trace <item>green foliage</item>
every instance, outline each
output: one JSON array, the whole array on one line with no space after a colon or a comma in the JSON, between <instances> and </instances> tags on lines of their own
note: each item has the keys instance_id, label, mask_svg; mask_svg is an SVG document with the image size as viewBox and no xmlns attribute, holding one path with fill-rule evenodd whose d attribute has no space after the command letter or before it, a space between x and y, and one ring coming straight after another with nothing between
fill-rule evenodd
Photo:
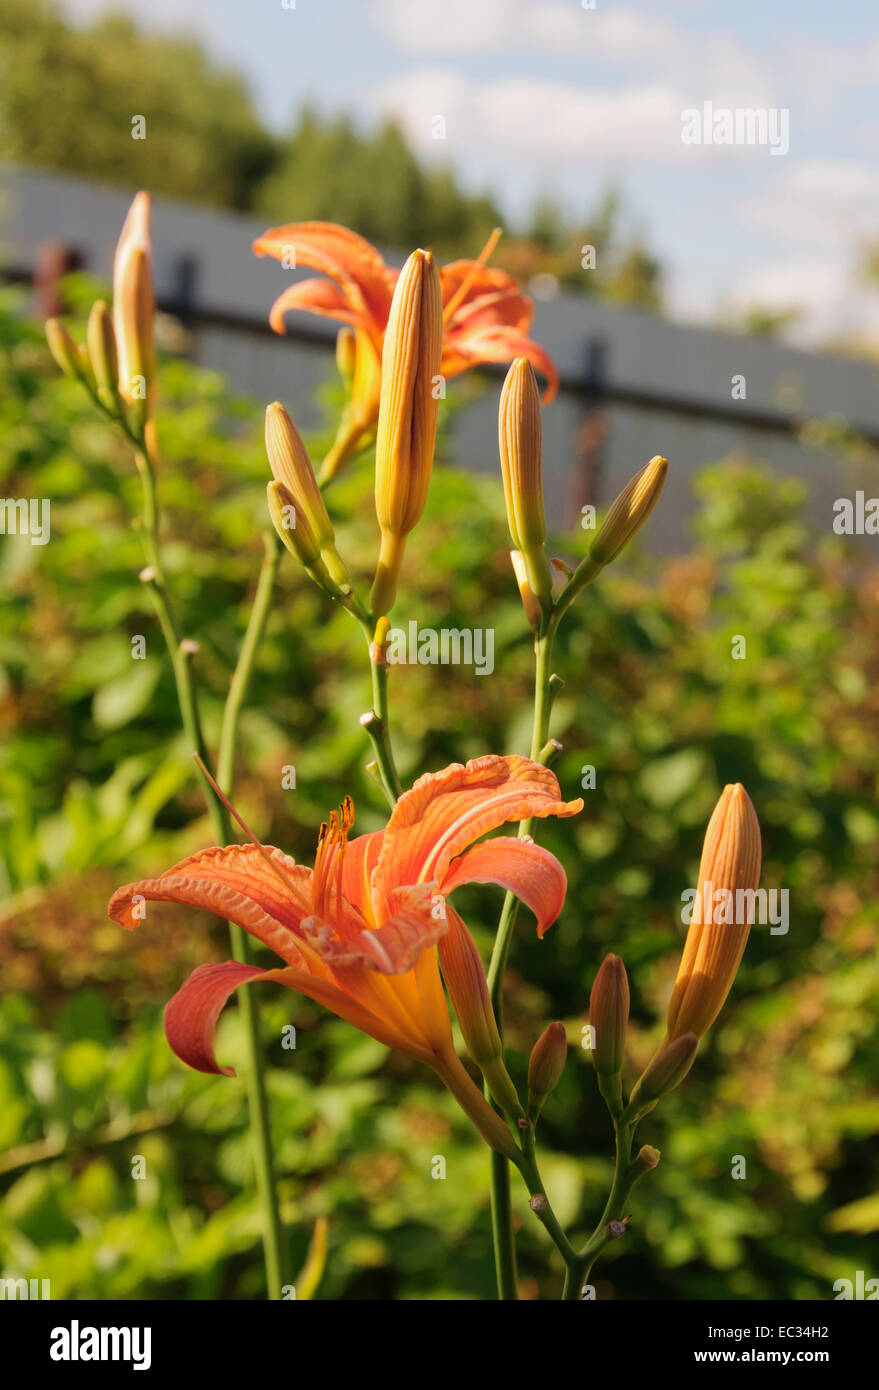
<instances>
[{"instance_id":1,"label":"green foliage","mask_svg":"<svg viewBox=\"0 0 879 1390\"><path fill-rule=\"evenodd\" d=\"M111 15L83 28L65 25L51 0L0 0L0 157L164 193L232 207L248 206L255 183L264 176L275 158L275 145L258 121L242 78L209 62L198 42L145 34L127 16ZM139 113L146 119L146 139L132 139L132 118Z\"/></svg>"},{"instance_id":2,"label":"green foliage","mask_svg":"<svg viewBox=\"0 0 879 1390\"><path fill-rule=\"evenodd\" d=\"M544 1175L560 1217L585 1238L602 1208L610 1173L609 1127L580 1038L591 981L608 948L624 956L633 991L629 1081L655 1047L682 941L681 894L694 880L705 822L724 782L745 782L764 830L765 884L791 890L788 935L755 926L731 997L685 1084L642 1124L638 1139L661 1147L662 1161L635 1193L631 1228L597 1269L598 1296L641 1298L830 1298L834 1279L868 1266L875 1227L879 970L879 673L875 637L876 570L805 519L803 487L745 462L704 471L691 554L663 562L627 552L578 601L561 630L555 667L565 679L552 730L566 747L557 769L565 796L577 796L586 765L598 773L582 816L538 830L566 867L570 886L564 916L541 943L523 911L514 942L506 1013L513 1078L523 1081L529 1050L549 1019L565 1020L571 1045L567 1068L541 1119ZM170 672L139 574L138 483L128 451L55 370L9 294L0 303L0 463L4 496L51 497L51 543L0 540L0 719L0 867L8 900L0 918L0 1263L5 1274L51 1278L53 1297L259 1296L262 1274L241 1081L191 1074L171 1056L161 1032L160 1008L194 965L229 953L222 928L207 916L160 904L131 936L105 920L108 893L209 842L210 831L179 727ZM432 1076L291 993L264 990L262 1017L284 1214L298 1268L316 1216L330 1217L330 1248L320 1298L492 1298L486 1153ZM403 780L488 751L523 750L533 659L509 565L500 486L440 464L424 519L411 538L396 617L427 627L493 626L496 674L405 665L392 671L392 712ZM350 791L362 831L386 818L357 719L370 700L358 630L286 561L241 733L237 803L258 834L310 862L320 819ZM161 476L168 574L198 652L212 739L261 556L265 473L258 404L229 399L223 381L177 360L161 370ZM377 544L367 460L330 491L340 551L357 575L368 576ZM560 1266L516 1186L524 1293L557 1298ZM455 901L486 951L501 894L472 886ZM220 1024L221 1061L241 1055L239 1018L231 1007ZM146 636L147 661L132 661L131 637ZM584 533L559 539L570 556L585 548ZM296 767L296 790L281 789L284 765ZM731 659L734 636L746 637L747 659ZM286 1023L297 1028L296 1050L280 1045ZM436 1154L446 1159L446 1179L431 1176ZM736 1156L745 1156L747 1177L731 1177ZM146 1158L145 1178L131 1177L135 1156Z\"/></svg>"}]
</instances>

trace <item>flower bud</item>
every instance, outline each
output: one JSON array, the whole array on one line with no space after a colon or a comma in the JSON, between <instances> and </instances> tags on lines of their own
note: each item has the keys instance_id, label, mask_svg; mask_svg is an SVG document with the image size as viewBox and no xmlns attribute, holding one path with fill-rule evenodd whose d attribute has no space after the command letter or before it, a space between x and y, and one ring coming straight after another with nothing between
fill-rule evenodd
<instances>
[{"instance_id":1,"label":"flower bud","mask_svg":"<svg viewBox=\"0 0 879 1390\"><path fill-rule=\"evenodd\" d=\"M739 966L754 917L761 866L761 841L759 823L753 805L742 784L726 785L712 815L705 835L692 918L668 1009L667 1042L691 1032L700 1038L711 1025L724 1004Z\"/></svg>"},{"instance_id":2,"label":"flower bud","mask_svg":"<svg viewBox=\"0 0 879 1390\"><path fill-rule=\"evenodd\" d=\"M45 329L48 346L57 365L66 376L88 383L78 348L64 324L57 317L46 320Z\"/></svg>"},{"instance_id":3,"label":"flower bud","mask_svg":"<svg viewBox=\"0 0 879 1390\"><path fill-rule=\"evenodd\" d=\"M624 965L621 959L613 954L608 954L600 967L591 991L589 1007L590 1024L594 1030L594 1041L592 1055L596 1071L603 1076L612 1076L620 1072L624 1057L630 1002L629 986Z\"/></svg>"},{"instance_id":4,"label":"flower bud","mask_svg":"<svg viewBox=\"0 0 879 1390\"><path fill-rule=\"evenodd\" d=\"M293 498L281 482L273 481L267 484L267 500L270 517L278 535L287 550L298 559L313 580L334 598L345 598L345 590L331 575L324 558L328 551L321 552L305 516L298 509Z\"/></svg>"},{"instance_id":5,"label":"flower bud","mask_svg":"<svg viewBox=\"0 0 879 1390\"><path fill-rule=\"evenodd\" d=\"M661 1156L661 1152L653 1146L647 1145L642 1145L635 1159L635 1163L641 1170L648 1171L654 1169L660 1161Z\"/></svg>"},{"instance_id":6,"label":"flower bud","mask_svg":"<svg viewBox=\"0 0 879 1390\"><path fill-rule=\"evenodd\" d=\"M592 560L602 566L611 562L644 524L657 502L664 486L668 465L666 458L657 455L637 474L633 477L612 504L592 544L589 554Z\"/></svg>"},{"instance_id":7,"label":"flower bud","mask_svg":"<svg viewBox=\"0 0 879 1390\"><path fill-rule=\"evenodd\" d=\"M350 587L350 578L337 552L333 527L306 448L293 421L281 403L275 402L266 408L265 429L266 452L278 489L272 494L270 484L269 505L272 518L286 547L297 555L306 568L315 569L318 558L333 581L333 586ZM280 529L276 516L282 520L284 531Z\"/></svg>"},{"instance_id":8,"label":"flower bud","mask_svg":"<svg viewBox=\"0 0 879 1390\"><path fill-rule=\"evenodd\" d=\"M132 405L135 419L142 425L149 413L149 390L154 374L154 326L155 304L151 266L151 242L150 231L151 201L149 193L139 192L131 204L115 253L113 284L113 317L119 366L118 388L122 399Z\"/></svg>"},{"instance_id":9,"label":"flower bud","mask_svg":"<svg viewBox=\"0 0 879 1390\"><path fill-rule=\"evenodd\" d=\"M534 372L527 358L519 357L511 364L501 393L498 422L500 458L508 523L514 545L521 554L530 589L541 604L548 605L551 600L552 580L544 549L546 531L542 475L542 432L539 392Z\"/></svg>"},{"instance_id":10,"label":"flower bud","mask_svg":"<svg viewBox=\"0 0 879 1390\"><path fill-rule=\"evenodd\" d=\"M528 1073L528 1110L539 1111L550 1093L554 1090L563 1072L567 1055L567 1038L564 1026L560 1021L549 1025L534 1046L530 1057Z\"/></svg>"},{"instance_id":11,"label":"flower bud","mask_svg":"<svg viewBox=\"0 0 879 1390\"><path fill-rule=\"evenodd\" d=\"M398 278L391 306L382 357L380 406L377 427L375 501L382 536L380 555L370 602L375 617L387 613L393 604L405 540L424 510L432 468L438 412L437 380L441 371L443 328L442 297L438 273L431 253L419 249L411 254Z\"/></svg>"},{"instance_id":12,"label":"flower bud","mask_svg":"<svg viewBox=\"0 0 879 1390\"><path fill-rule=\"evenodd\" d=\"M115 336L111 314L106 303L100 300L94 303L89 315L87 330L87 345L89 359L94 375L98 398L103 406L115 414L118 410L119 403L118 382L118 363Z\"/></svg>"},{"instance_id":13,"label":"flower bud","mask_svg":"<svg viewBox=\"0 0 879 1390\"><path fill-rule=\"evenodd\" d=\"M667 1046L661 1048L634 1086L630 1097L628 1110L633 1116L640 1117L653 1108L661 1098L677 1087L687 1075L694 1062L698 1046L698 1038L692 1033L685 1033Z\"/></svg>"},{"instance_id":14,"label":"flower bud","mask_svg":"<svg viewBox=\"0 0 879 1390\"><path fill-rule=\"evenodd\" d=\"M503 1058L503 1048L493 1010L481 958L471 935L463 921L450 906L445 904L449 930L438 941L438 954L443 977L468 1051L482 1072L496 1102L508 1114L521 1115L521 1108L515 1088L506 1070Z\"/></svg>"}]
</instances>

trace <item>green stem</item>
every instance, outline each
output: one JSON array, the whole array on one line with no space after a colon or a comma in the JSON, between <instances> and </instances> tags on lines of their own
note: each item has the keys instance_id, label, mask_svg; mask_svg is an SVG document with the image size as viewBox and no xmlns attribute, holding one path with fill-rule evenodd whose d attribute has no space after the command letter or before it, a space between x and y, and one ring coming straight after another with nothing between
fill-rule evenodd
<instances>
[{"instance_id":1,"label":"green stem","mask_svg":"<svg viewBox=\"0 0 879 1390\"><path fill-rule=\"evenodd\" d=\"M568 1299L579 1299L583 1285L587 1282L593 1265L608 1243L620 1235L611 1229L611 1223L623 1222L627 1214L626 1207L633 1186L648 1169L637 1162L633 1163L631 1154L634 1125L619 1118L614 1120L615 1141L615 1164L613 1181L605 1208L593 1233L570 1267L563 1298Z\"/></svg>"},{"instance_id":2,"label":"green stem","mask_svg":"<svg viewBox=\"0 0 879 1390\"><path fill-rule=\"evenodd\" d=\"M371 620L360 619L369 652L373 708L361 717L361 724L372 743L381 782L391 808L403 791L393 754L389 725L388 671L384 655L373 639L373 625Z\"/></svg>"},{"instance_id":3,"label":"green stem","mask_svg":"<svg viewBox=\"0 0 879 1390\"><path fill-rule=\"evenodd\" d=\"M493 1246L498 1289L500 1299L516 1299L515 1247L512 1226L511 1184L509 1164L502 1154L493 1153L491 1167L491 1211ZM555 622L551 617L535 636L535 678L531 757L536 760L555 748L548 744L552 696L550 680ZM504 975L519 904L515 896L508 892L505 897L487 975L488 986L500 1036L503 1040L503 993ZM529 819L519 823L519 838L530 834L533 822Z\"/></svg>"},{"instance_id":4,"label":"green stem","mask_svg":"<svg viewBox=\"0 0 879 1390\"><path fill-rule=\"evenodd\" d=\"M245 1032L246 1086L251 1133L253 1137L258 1199L263 1212L263 1243L268 1299L280 1301L287 1277L283 1230L278 1206L270 1130L269 1109L259 1041L259 1016L250 985L239 989L238 999ZM146 448L137 453L137 463L143 486L142 526L148 571L144 581L149 585L172 664L182 721L188 739L207 767L211 767L202 729L191 659L195 646L184 641L164 578L159 537L159 520L154 461ZM277 540L273 536L267 545L255 599L224 709L218 764L218 784L227 795L232 795L238 723L258 647L267 621L279 555ZM224 845L233 839L229 813L213 795L205 795L217 843ZM236 923L228 922L233 959L243 963L249 962L247 936Z\"/></svg>"},{"instance_id":5,"label":"green stem","mask_svg":"<svg viewBox=\"0 0 879 1390\"><path fill-rule=\"evenodd\" d=\"M504 1155L492 1149L491 1156L491 1224L498 1296L499 1301L514 1301L518 1298L516 1252L512 1224L511 1177L509 1162ZM489 1099L487 1086L485 1099Z\"/></svg>"}]
</instances>

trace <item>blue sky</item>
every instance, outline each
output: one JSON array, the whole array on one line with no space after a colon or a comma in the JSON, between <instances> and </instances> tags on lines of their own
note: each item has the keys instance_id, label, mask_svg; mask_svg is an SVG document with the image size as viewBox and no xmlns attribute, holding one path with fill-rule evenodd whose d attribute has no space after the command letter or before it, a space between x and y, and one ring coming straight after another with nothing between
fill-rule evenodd
<instances>
[{"instance_id":1,"label":"blue sky","mask_svg":"<svg viewBox=\"0 0 879 1390\"><path fill-rule=\"evenodd\" d=\"M798 333L807 342L879 323L879 299L858 286L855 271L862 246L879 238L879 8L866 0L745 0L720 5L716 0L597 0L590 11L578 0L297 0L291 9L280 0L152 0L149 10L135 1L64 0L71 18L90 18L106 8L125 8L150 28L194 32L216 58L243 70L265 121L282 131L305 99L330 112L344 110L366 125L393 111L423 158L450 161L469 188L489 188L513 218L538 194L556 196L572 214L591 211L602 189L612 184L623 192L630 222L644 233L666 268L669 308L676 317L703 321L754 304L808 309ZM717 107L789 110L790 149L774 156L767 147L686 145L681 140L681 111L709 100ZM436 115L445 119L445 139L434 139Z\"/></svg>"}]
</instances>

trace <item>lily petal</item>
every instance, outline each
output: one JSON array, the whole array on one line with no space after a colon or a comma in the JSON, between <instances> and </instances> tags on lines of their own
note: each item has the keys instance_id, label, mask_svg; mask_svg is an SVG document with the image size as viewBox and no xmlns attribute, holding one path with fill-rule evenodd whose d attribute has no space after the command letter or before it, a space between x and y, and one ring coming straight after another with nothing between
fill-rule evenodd
<instances>
[{"instance_id":1,"label":"lily petal","mask_svg":"<svg viewBox=\"0 0 879 1390\"><path fill-rule=\"evenodd\" d=\"M556 857L547 850L527 840L510 837L498 837L473 846L452 863L440 886L441 891L445 896L462 884L471 882L494 883L514 893L537 916L537 935L541 938L558 917L564 904L567 882L565 871Z\"/></svg>"},{"instance_id":2,"label":"lily petal","mask_svg":"<svg viewBox=\"0 0 879 1390\"><path fill-rule=\"evenodd\" d=\"M289 888L274 874L254 845L234 845L223 848L209 848L185 859L158 878L134 882L115 891L108 906L108 916L130 930L140 925L143 900L177 902L202 908L235 922L291 964L299 965L303 958L296 941L302 918L311 914L311 871L274 847L264 847L283 872Z\"/></svg>"},{"instance_id":3,"label":"lily petal","mask_svg":"<svg viewBox=\"0 0 879 1390\"><path fill-rule=\"evenodd\" d=\"M538 344L514 328L503 326L491 326L469 333L456 334L449 346L449 363L442 362L446 375L454 375L484 362L507 363L519 356L525 356L548 383L542 397L543 404L550 403L557 393L559 381L557 368L548 353Z\"/></svg>"},{"instance_id":4,"label":"lily petal","mask_svg":"<svg viewBox=\"0 0 879 1390\"><path fill-rule=\"evenodd\" d=\"M320 271L336 281L353 311L377 333L379 344L388 319L395 278L377 250L367 241L348 229L337 224L320 222L301 222L270 229L253 243L253 251L259 256L272 256L281 261L293 248L297 266L306 266Z\"/></svg>"},{"instance_id":5,"label":"lily petal","mask_svg":"<svg viewBox=\"0 0 879 1390\"><path fill-rule=\"evenodd\" d=\"M355 327L360 327L362 317L351 306L344 293L329 281L315 278L299 282L287 288L273 303L269 316L270 326L278 334L286 334L284 319L286 313L294 311L311 312L324 317L332 318Z\"/></svg>"},{"instance_id":6,"label":"lily petal","mask_svg":"<svg viewBox=\"0 0 879 1390\"><path fill-rule=\"evenodd\" d=\"M234 961L199 966L170 1000L165 1010L164 1024L167 1041L179 1059L197 1070L211 1074L235 1076L234 1068L219 1066L215 1056L215 1025L222 1009L238 985L259 979L278 983L309 997L390 1048L428 1062L433 1060L432 1053L417 1040L378 1017L331 983L295 969L266 970Z\"/></svg>"},{"instance_id":7,"label":"lily petal","mask_svg":"<svg viewBox=\"0 0 879 1390\"><path fill-rule=\"evenodd\" d=\"M383 923L394 911L394 891L401 886L434 880L441 885L452 860L481 836L505 823L536 817L575 815L583 806L582 799L567 803L561 800L557 779L550 770L524 757L489 755L464 764L453 764L439 773L423 775L396 803L385 831L378 862L372 874L372 894L376 920Z\"/></svg>"}]
</instances>

